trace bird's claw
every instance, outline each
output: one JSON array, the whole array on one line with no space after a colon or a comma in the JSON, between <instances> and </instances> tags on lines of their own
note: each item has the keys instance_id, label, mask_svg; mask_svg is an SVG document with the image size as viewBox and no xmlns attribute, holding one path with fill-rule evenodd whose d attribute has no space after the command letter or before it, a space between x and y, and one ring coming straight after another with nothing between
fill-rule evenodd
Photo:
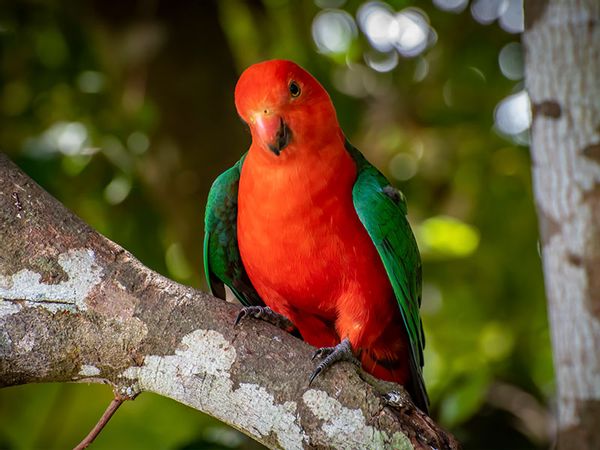
<instances>
[{"instance_id":1,"label":"bird's claw","mask_svg":"<svg viewBox=\"0 0 600 450\"><path fill-rule=\"evenodd\" d=\"M360 367L361 365L360 361L354 356L350 342L347 338L334 347L324 347L319 349L313 354L312 359L313 360L318 357L324 358L317 366L309 378L309 386L316 377L336 363L342 361L350 362Z\"/></svg>"},{"instance_id":2,"label":"bird's claw","mask_svg":"<svg viewBox=\"0 0 600 450\"><path fill-rule=\"evenodd\" d=\"M281 329L290 333L294 334L296 329L292 322L286 317L274 311L270 308L266 306L248 306L241 309L235 321L234 325L238 325L244 317L250 317L264 321L276 326Z\"/></svg>"},{"instance_id":3,"label":"bird's claw","mask_svg":"<svg viewBox=\"0 0 600 450\"><path fill-rule=\"evenodd\" d=\"M317 349L313 354L310 360L313 360L318 357L323 358L324 358L328 356L334 351L335 347L324 347Z\"/></svg>"},{"instance_id":4,"label":"bird's claw","mask_svg":"<svg viewBox=\"0 0 600 450\"><path fill-rule=\"evenodd\" d=\"M314 379L321 373L323 369L322 368L320 363L313 372L309 378L309 385L311 385Z\"/></svg>"},{"instance_id":5,"label":"bird's claw","mask_svg":"<svg viewBox=\"0 0 600 450\"><path fill-rule=\"evenodd\" d=\"M235 321L234 325L238 325L243 318L246 317L253 317L258 319L261 318L261 314L263 309L263 307L257 306L249 306L247 307L243 307L239 312Z\"/></svg>"}]
</instances>

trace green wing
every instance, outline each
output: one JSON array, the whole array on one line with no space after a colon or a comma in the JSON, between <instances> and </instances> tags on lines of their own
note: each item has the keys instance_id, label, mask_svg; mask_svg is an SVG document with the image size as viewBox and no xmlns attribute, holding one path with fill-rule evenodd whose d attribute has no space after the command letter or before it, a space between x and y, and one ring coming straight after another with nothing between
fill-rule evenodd
<instances>
[{"instance_id":1,"label":"green wing","mask_svg":"<svg viewBox=\"0 0 600 450\"><path fill-rule=\"evenodd\" d=\"M411 368L413 385L409 387L418 406L427 411L428 407L428 399L422 376L423 358L423 350L425 342L419 311L421 300L421 261L417 244L406 217L407 209L404 197L400 191L392 187L385 177L365 159L363 155L349 143L345 145L357 165L357 178L353 190L353 202L360 221L364 225L382 260L393 288L410 342L411 356Z\"/></svg>"},{"instance_id":2,"label":"green wing","mask_svg":"<svg viewBox=\"0 0 600 450\"><path fill-rule=\"evenodd\" d=\"M225 284L229 287L241 303L246 306L253 305L265 305L251 283L243 265L239 251L237 237L237 210L239 178L245 155L234 166L223 173L216 179L209 192L205 216L204 259L205 274L211 293L220 298L225 299Z\"/></svg>"}]
</instances>

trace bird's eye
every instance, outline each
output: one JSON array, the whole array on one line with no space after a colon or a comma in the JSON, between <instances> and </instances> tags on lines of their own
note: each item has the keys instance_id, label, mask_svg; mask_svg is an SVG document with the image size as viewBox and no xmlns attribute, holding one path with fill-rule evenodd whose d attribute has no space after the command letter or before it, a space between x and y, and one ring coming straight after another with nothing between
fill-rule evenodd
<instances>
[{"instance_id":1,"label":"bird's eye","mask_svg":"<svg viewBox=\"0 0 600 450\"><path fill-rule=\"evenodd\" d=\"M300 95L301 91L301 90L297 82L293 81L291 81L289 85L289 91L292 97L297 97Z\"/></svg>"}]
</instances>

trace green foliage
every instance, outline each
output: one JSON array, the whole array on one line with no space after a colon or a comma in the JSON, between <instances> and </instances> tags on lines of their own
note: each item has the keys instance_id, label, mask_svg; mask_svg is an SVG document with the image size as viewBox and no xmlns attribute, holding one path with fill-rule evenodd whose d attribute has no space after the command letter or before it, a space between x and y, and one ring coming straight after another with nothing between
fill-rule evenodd
<instances>
[{"instance_id":1,"label":"green foliage","mask_svg":"<svg viewBox=\"0 0 600 450\"><path fill-rule=\"evenodd\" d=\"M422 54L409 58L400 56L393 71L376 72L363 59L389 57L374 51L362 28L352 24L364 1L227 0L216 2L175 1L139 2L34 2L19 0L0 5L0 145L28 174L95 228L129 250L145 264L180 282L202 287L202 217L209 186L219 173L232 165L248 147L248 138L233 109L233 87L240 70L259 59L282 57L295 60L319 78L331 94L347 137L404 192L423 258L423 320L427 339L424 371L434 415L471 448L545 448L549 443L536 437L522 409L547 408L554 389L537 231L525 134L507 137L498 132L493 111L502 99L522 88L521 82L506 78L499 67L499 53L506 44L518 42L518 36L503 31L497 24L481 25L468 12L452 13L439 10L428 1L388 1L394 11L416 6L426 13L436 38ZM85 435L110 399L107 387L39 385L0 390L0 448L67 448ZM254 445L202 415L176 403L147 394L121 409L93 448L250 448ZM324 52L313 40L313 19L325 10L316 4L344 10L350 41L335 52ZM490 401L490 394L499 383L511 385L528 402L516 408L508 401Z\"/></svg>"}]
</instances>

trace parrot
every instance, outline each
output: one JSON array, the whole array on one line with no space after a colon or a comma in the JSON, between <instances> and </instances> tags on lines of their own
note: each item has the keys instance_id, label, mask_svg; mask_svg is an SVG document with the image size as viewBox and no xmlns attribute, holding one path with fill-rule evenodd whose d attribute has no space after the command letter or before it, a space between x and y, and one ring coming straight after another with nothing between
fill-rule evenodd
<instances>
[{"instance_id":1,"label":"parrot","mask_svg":"<svg viewBox=\"0 0 600 450\"><path fill-rule=\"evenodd\" d=\"M218 176L209 192L205 216L204 267L209 289L215 296L226 299L226 286L243 305L235 324L246 316L265 320L293 333L318 349L313 358L322 358L308 382L339 361L351 361L376 378L401 384L407 389L417 407L428 413L429 402L423 378L423 353L425 338L420 314L422 275L420 252L408 221L406 198L346 138L338 122L336 111L328 92L311 74L291 60L268 60L251 65L240 76L234 91L236 111L250 129L251 146L235 165Z\"/></svg>"}]
</instances>

